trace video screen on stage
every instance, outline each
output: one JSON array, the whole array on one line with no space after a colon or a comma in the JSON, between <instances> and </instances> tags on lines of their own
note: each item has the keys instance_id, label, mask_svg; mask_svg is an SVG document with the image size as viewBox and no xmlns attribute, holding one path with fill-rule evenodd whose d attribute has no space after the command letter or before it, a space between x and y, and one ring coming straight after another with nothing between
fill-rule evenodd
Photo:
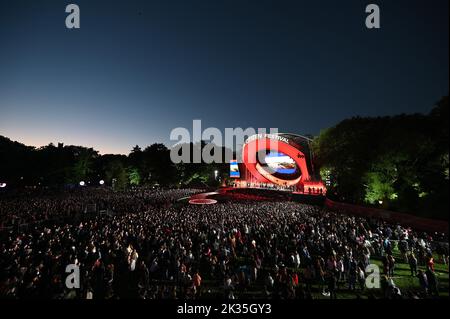
<instances>
[{"instance_id":1,"label":"video screen on stage","mask_svg":"<svg viewBox=\"0 0 450 319\"><path fill-rule=\"evenodd\" d=\"M297 167L295 161L290 157L283 153L279 152L271 152L266 155L265 160L266 163L269 169L275 173L286 174L292 174L296 173L297 169Z\"/></svg>"},{"instance_id":2,"label":"video screen on stage","mask_svg":"<svg viewBox=\"0 0 450 319\"><path fill-rule=\"evenodd\" d=\"M230 177L233 178L240 178L240 175L239 168L238 164L236 160L232 160L234 161L230 161Z\"/></svg>"}]
</instances>

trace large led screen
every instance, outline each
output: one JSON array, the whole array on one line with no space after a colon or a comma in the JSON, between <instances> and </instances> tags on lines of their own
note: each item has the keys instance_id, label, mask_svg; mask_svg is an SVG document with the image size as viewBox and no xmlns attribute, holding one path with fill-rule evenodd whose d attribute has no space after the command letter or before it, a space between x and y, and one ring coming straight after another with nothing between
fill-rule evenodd
<instances>
[{"instance_id":1,"label":"large led screen","mask_svg":"<svg viewBox=\"0 0 450 319\"><path fill-rule=\"evenodd\" d=\"M270 170L275 173L284 174L293 174L297 172L297 167L294 160L290 157L280 152L269 152L265 157L265 162Z\"/></svg>"},{"instance_id":2,"label":"large led screen","mask_svg":"<svg viewBox=\"0 0 450 319\"><path fill-rule=\"evenodd\" d=\"M231 162L230 160L230 177L233 178L240 178L240 175L239 168L238 164L236 160L232 160Z\"/></svg>"}]
</instances>

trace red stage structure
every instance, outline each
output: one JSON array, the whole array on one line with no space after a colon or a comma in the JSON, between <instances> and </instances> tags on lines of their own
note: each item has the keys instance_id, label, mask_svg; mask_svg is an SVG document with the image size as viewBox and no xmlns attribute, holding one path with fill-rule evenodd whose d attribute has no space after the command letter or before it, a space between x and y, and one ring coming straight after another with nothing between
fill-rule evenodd
<instances>
[{"instance_id":1,"label":"red stage structure","mask_svg":"<svg viewBox=\"0 0 450 319\"><path fill-rule=\"evenodd\" d=\"M242 154L242 162L239 166L240 173L234 184L237 187L274 188L288 190L305 194L318 195L325 195L326 189L318 173L314 171L313 161L310 145L311 139L303 136L292 134L258 134L248 138L243 147Z\"/></svg>"}]
</instances>

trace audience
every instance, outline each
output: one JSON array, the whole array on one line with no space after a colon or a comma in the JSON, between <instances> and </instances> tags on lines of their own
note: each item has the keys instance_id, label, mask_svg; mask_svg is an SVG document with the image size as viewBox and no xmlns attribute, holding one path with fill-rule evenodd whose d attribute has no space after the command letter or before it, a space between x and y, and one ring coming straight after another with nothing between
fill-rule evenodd
<instances>
[{"instance_id":1,"label":"audience","mask_svg":"<svg viewBox=\"0 0 450 319\"><path fill-rule=\"evenodd\" d=\"M255 298L289 299L296 298L311 299L319 296L335 299L341 291L357 297L365 293L366 267L375 259L381 259L383 266L383 298L426 298L439 296L438 277L435 272L433 253L439 254L439 260L448 264L448 239L445 235L421 233L398 225L390 225L381 220L357 217L329 211L321 207L291 202L257 200L246 197L220 202L214 205L190 205L176 200L200 192L194 189L176 190L153 190L139 189L117 193L105 188L69 191L58 194L29 194L0 199L0 218L3 227L0 233L0 298L80 298L107 299L116 298L191 299L215 297L228 299ZM397 244L402 261L410 265L412 276L420 288L402 292L396 284L396 260L394 253ZM81 285L80 289L68 289L65 284L68 264L79 265ZM104 210L112 213L85 213L90 205L94 205L96 212Z\"/></svg>"}]
</instances>

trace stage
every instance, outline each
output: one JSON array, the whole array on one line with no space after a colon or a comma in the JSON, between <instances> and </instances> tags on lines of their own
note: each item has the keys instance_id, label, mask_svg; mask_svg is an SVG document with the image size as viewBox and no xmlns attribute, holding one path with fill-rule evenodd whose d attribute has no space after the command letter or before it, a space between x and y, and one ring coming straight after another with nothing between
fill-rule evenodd
<instances>
[{"instance_id":1,"label":"stage","mask_svg":"<svg viewBox=\"0 0 450 319\"><path fill-rule=\"evenodd\" d=\"M280 190L279 189L261 188L246 188L222 187L214 192L208 192L194 195L189 198L189 204L214 204L213 200L217 202L250 200L259 201L293 201L308 204L319 205L323 205L325 201L325 196L318 194L307 194L299 192L295 192L284 189Z\"/></svg>"}]
</instances>

